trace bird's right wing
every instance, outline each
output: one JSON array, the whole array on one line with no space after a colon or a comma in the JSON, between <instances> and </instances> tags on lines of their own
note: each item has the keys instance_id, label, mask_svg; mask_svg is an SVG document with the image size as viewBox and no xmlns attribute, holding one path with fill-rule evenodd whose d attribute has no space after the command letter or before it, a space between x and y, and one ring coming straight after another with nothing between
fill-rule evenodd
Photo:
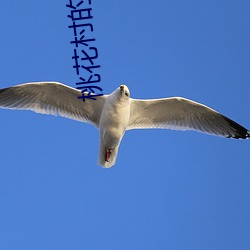
<instances>
[{"instance_id":1,"label":"bird's right wing","mask_svg":"<svg viewBox=\"0 0 250 250\"><path fill-rule=\"evenodd\" d=\"M169 98L146 100L130 99L131 107L130 121L127 130L134 129L161 128L179 130L194 130L206 133L225 137L244 138L250 137L250 132L242 126L212 109L202 104L180 97L172 97L174 98Z\"/></svg>"},{"instance_id":2,"label":"bird's right wing","mask_svg":"<svg viewBox=\"0 0 250 250\"><path fill-rule=\"evenodd\" d=\"M98 127L101 114L106 97L107 96L96 96L96 100L88 99L84 101L78 97L82 96L82 92L78 90L57 82L35 82L31 83L21 84L10 88L0 89L0 108L23 110L30 110L34 111L38 113L46 114L57 115L65 117L83 122L87 122L92 124Z\"/></svg>"}]
</instances>

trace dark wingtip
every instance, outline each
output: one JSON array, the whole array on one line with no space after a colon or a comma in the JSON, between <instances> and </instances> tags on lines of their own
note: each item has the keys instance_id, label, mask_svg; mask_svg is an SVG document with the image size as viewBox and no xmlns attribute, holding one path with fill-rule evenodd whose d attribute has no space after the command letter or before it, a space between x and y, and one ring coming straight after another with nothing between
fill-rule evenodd
<instances>
[{"instance_id":1,"label":"dark wingtip","mask_svg":"<svg viewBox=\"0 0 250 250\"><path fill-rule=\"evenodd\" d=\"M234 133L232 133L232 134L228 136L228 138L241 139L246 139L250 137L250 131L245 128L239 124L232 120L224 116L223 116L225 120L229 123L229 124L232 129L233 127Z\"/></svg>"},{"instance_id":2,"label":"dark wingtip","mask_svg":"<svg viewBox=\"0 0 250 250\"><path fill-rule=\"evenodd\" d=\"M250 136L250 131L247 131L246 139L247 138L249 138Z\"/></svg>"}]
</instances>

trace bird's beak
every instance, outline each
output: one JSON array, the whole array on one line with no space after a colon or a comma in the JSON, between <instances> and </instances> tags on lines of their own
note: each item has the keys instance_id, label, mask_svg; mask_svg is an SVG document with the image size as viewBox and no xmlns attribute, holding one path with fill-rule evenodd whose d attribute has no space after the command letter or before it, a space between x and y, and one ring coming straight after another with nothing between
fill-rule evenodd
<instances>
[{"instance_id":1,"label":"bird's beak","mask_svg":"<svg viewBox=\"0 0 250 250\"><path fill-rule=\"evenodd\" d=\"M120 85L121 94L122 93L124 92L124 85Z\"/></svg>"}]
</instances>

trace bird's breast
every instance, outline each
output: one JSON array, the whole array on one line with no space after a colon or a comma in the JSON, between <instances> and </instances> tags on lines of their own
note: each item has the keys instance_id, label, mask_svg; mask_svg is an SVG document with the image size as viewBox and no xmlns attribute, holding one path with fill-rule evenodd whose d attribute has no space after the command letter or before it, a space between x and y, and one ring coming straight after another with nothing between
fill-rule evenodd
<instances>
[{"instance_id":1,"label":"bird's breast","mask_svg":"<svg viewBox=\"0 0 250 250\"><path fill-rule=\"evenodd\" d=\"M124 103L118 103L120 102L116 103L108 103L108 104L104 106L99 125L100 129L100 131L106 134L110 134L110 136L115 137L121 137L124 133L125 132L129 122L130 110L130 109L129 105L124 105Z\"/></svg>"}]
</instances>

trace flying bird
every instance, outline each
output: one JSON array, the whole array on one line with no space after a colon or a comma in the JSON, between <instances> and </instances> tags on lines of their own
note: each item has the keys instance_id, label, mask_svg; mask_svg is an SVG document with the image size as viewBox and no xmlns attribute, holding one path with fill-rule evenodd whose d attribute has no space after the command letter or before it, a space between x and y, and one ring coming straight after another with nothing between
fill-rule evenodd
<instances>
[{"instance_id":1,"label":"flying bird","mask_svg":"<svg viewBox=\"0 0 250 250\"><path fill-rule=\"evenodd\" d=\"M99 151L98 164L106 168L112 167L116 162L119 146L124 135L127 130L138 129L149 129L154 128L180 130L193 130L214 135L228 138L245 139L250 137L250 131L232 120L212 109L204 105L188 99L180 97L176 97L144 100L130 98L130 91L126 85L120 85L115 91L108 95L96 97L96 100L87 99L83 102L79 97L83 95L80 91L58 82L33 82L18 85L8 88L0 89L0 107L8 109L29 110L44 114L58 115L75 120L92 124L100 130L100 147Z\"/></svg>"}]
</instances>

